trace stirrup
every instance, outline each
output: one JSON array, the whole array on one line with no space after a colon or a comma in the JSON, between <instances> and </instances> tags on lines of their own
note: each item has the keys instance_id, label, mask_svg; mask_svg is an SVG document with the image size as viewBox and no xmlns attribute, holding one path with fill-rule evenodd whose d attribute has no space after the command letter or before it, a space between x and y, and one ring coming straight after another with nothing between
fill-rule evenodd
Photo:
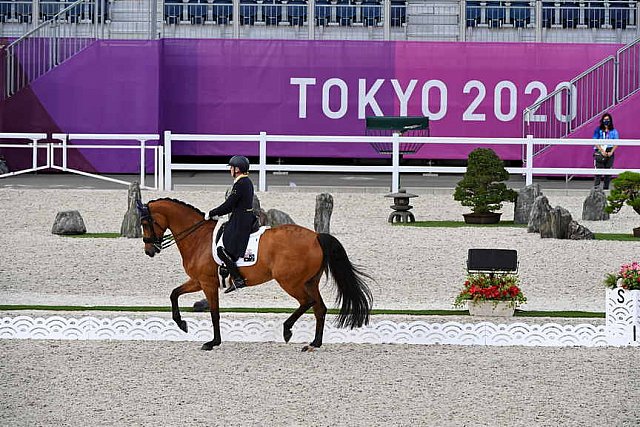
<instances>
[{"instance_id":1,"label":"stirrup","mask_svg":"<svg viewBox=\"0 0 640 427\"><path fill-rule=\"evenodd\" d=\"M247 286L245 280L242 278L237 278L239 279L234 279L230 280L230 286L223 292L226 294L231 292L237 289L239 289L243 288Z\"/></svg>"}]
</instances>

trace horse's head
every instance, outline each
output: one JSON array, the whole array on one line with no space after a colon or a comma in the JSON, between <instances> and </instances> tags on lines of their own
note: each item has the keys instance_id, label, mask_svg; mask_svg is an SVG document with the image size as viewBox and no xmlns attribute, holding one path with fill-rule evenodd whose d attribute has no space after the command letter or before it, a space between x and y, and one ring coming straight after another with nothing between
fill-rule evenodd
<instances>
[{"instance_id":1,"label":"horse's head","mask_svg":"<svg viewBox=\"0 0 640 427\"><path fill-rule=\"evenodd\" d=\"M140 217L140 221L143 233L143 241L145 244L145 253L152 258L157 253L161 252L163 240L163 236L167 227L167 226L160 223L165 219L160 216L156 218L153 218L149 204L143 204L140 200L136 200L136 206Z\"/></svg>"}]
</instances>

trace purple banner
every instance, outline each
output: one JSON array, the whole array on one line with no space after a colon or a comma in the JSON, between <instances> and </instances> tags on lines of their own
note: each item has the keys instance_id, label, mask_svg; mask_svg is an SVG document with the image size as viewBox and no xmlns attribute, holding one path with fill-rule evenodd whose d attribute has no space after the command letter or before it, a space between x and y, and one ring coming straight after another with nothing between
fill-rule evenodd
<instances>
[{"instance_id":1,"label":"purple banner","mask_svg":"<svg viewBox=\"0 0 640 427\"><path fill-rule=\"evenodd\" d=\"M619 45L593 44L380 42L376 41L334 41L165 39L158 41L99 41L34 82L32 88L39 104L32 109L46 111L55 130L71 133L161 133L166 129L176 133L219 134L256 134L262 131L272 134L307 135L365 135L365 116L429 116L432 136L473 137L520 137L522 133L522 110L603 58L614 53ZM269 145L269 156L322 157L378 157L377 152L367 144L325 144L283 143ZM257 154L257 143L175 143L175 153L179 155L202 155ZM86 155L97 170L104 172L133 172L139 160L132 156L97 156L93 153ZM463 159L475 146L424 146L414 157L436 159ZM520 160L522 147L497 146L496 151L504 160ZM23 123L8 122L4 113L3 130L29 128L30 111L20 113ZM632 125L620 120L615 120L619 128Z\"/></svg>"}]
</instances>

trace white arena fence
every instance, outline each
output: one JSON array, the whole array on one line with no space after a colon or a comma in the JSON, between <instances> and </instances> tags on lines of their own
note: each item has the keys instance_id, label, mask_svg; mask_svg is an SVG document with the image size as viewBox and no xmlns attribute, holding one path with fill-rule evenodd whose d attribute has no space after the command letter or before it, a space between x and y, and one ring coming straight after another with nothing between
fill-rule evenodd
<instances>
[{"instance_id":1,"label":"white arena fence","mask_svg":"<svg viewBox=\"0 0 640 427\"><path fill-rule=\"evenodd\" d=\"M436 344L496 346L551 346L555 347L640 346L640 291L627 291L620 288L606 291L606 325L581 324L571 325L554 323L530 324L525 322L499 323L484 321L473 323L450 322L434 323L423 321L396 322L374 319L370 325L352 330L335 328L327 322L324 337L324 343L407 344L431 345ZM190 332L186 333L179 330L172 319L156 317L131 319L126 317L102 318L87 316L78 318L58 316L44 317L14 316L0 317L0 339L108 340L187 341L207 341L212 339L211 319L185 318ZM221 318L221 332L224 341L249 342L282 342L282 319L230 319L229 315ZM293 342L308 342L313 339L315 331L315 320L301 319L294 327Z\"/></svg>"},{"instance_id":2,"label":"white arena fence","mask_svg":"<svg viewBox=\"0 0 640 427\"><path fill-rule=\"evenodd\" d=\"M254 142L258 145L259 159L257 164L252 165L252 171L258 171L258 189L263 192L267 190L267 171L304 172L367 173L389 173L391 178L391 192L397 192L400 186L400 173L446 173L461 174L466 172L466 167L444 166L400 166L401 144L455 144L480 146L493 145L516 145L522 147L525 161L523 167L510 167L505 169L511 174L521 174L525 177L526 185L532 184L534 175L581 175L594 176L596 168L571 168L565 167L547 168L535 167L534 147L542 144L549 145L594 146L594 139L535 139L530 136L526 138L482 138L402 137L396 133L390 136L316 136L270 135L265 132L255 135L215 135L193 134L175 134L165 130L164 137L165 159L164 166L165 190L172 190L172 172L178 170L201 171L220 171L229 169L226 164L172 163L172 145L174 141L186 141L199 143L226 142ZM268 146L270 142L301 143L342 143L387 144L391 146L391 165L377 166L323 165L284 165L267 163ZM628 170L640 173L640 158L637 167L632 169L598 169L597 175L617 175ZM640 147L640 140L627 140L616 140L616 145Z\"/></svg>"},{"instance_id":3,"label":"white arena fence","mask_svg":"<svg viewBox=\"0 0 640 427\"><path fill-rule=\"evenodd\" d=\"M12 176L49 169L58 170L125 185L129 186L130 182L98 174L75 169L68 166L68 156L69 150L88 150L97 149L126 150L139 157L140 167L138 175L141 188L161 190L163 185L164 161L164 148L159 142L159 134L69 134L57 133L53 134L51 140L43 141L47 138L47 134L37 133L0 133L0 140L11 140L7 143L0 143L0 148L9 148L28 149L32 151L32 163L30 167L5 174L0 174L0 178ZM150 150L153 157L153 186L146 186L146 157ZM70 144L69 141L100 141L100 143L92 144ZM55 156L58 151L61 152L61 160L57 164ZM138 144L116 144L124 141L134 141ZM40 158L39 152L46 153L43 163ZM156 145L146 145L152 141L156 141ZM112 141L117 143L104 143Z\"/></svg>"},{"instance_id":4,"label":"white arena fence","mask_svg":"<svg viewBox=\"0 0 640 427\"><path fill-rule=\"evenodd\" d=\"M0 133L0 140L10 140L0 144L0 148L15 148L32 150L32 163L30 167L0 175L0 178L48 169L53 169L126 185L130 182L96 173L87 172L69 167L67 162L69 150L81 149L86 150L97 149L126 150L139 158L139 181L142 188L169 191L173 189L172 175L174 171L226 171L229 167L223 163L173 163L173 141L186 141L207 144L218 142L256 142L260 159L251 169L258 172L258 189L263 192L268 190L267 171L343 173L375 173L390 174L390 187L392 192L397 192L400 186L400 176L404 173L418 173L461 174L467 171L465 166L414 166L400 165L401 147L405 144L451 144L481 146L500 145L516 145L521 147L525 161L522 167L506 167L509 174L520 174L525 177L526 185L530 185L536 175L550 175L571 176L575 175L592 176L597 173L595 168L535 167L534 149L541 144L548 145L594 146L594 139L535 139L531 137L523 138L454 138L432 137L402 137L398 134L387 136L316 136L270 135L265 132L255 135L217 135L175 134L165 130L163 147L158 134L53 134L51 140L46 140L47 135L40 133ZM268 163L268 145L272 142L318 144L333 143L389 144L391 165L374 166L352 165L287 165ZM629 169L598 169L597 175L617 175L628 170L640 173L640 158L636 167ZM146 185L146 160L149 150L153 157L153 185ZM640 147L640 140L616 140L616 145ZM99 141L95 144L78 144L82 141ZM116 143L121 141L136 142L128 145ZM55 156L59 149L61 160L57 162ZM41 156L42 151L46 154L43 162Z\"/></svg>"}]
</instances>

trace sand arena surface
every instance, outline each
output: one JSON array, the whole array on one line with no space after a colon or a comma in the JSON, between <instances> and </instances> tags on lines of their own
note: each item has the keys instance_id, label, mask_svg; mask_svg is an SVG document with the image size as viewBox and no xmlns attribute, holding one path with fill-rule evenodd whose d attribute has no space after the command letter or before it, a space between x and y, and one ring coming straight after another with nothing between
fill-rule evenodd
<instances>
[{"instance_id":1,"label":"sand arena surface","mask_svg":"<svg viewBox=\"0 0 640 427\"><path fill-rule=\"evenodd\" d=\"M640 420L640 368L637 348L524 348L524 347L465 347L466 346L357 345L325 344L321 350L310 354L299 352L300 344L226 342L212 352L199 352L199 343L83 341L0 340L0 425L446 425L531 426L636 426ZM449 309L464 279L466 254L470 247L499 247L519 250L521 285L530 301L524 309L604 311L603 275L638 257L640 242L572 241L541 239L521 228L475 229L392 227L386 222L391 201L380 194L335 194L331 231L343 243L350 257L376 278L371 285L376 308ZM169 292L185 280L178 251L174 247L149 260L139 239L74 239L50 234L51 227L58 211L78 209L83 216L89 232L118 232L128 203L126 190L0 190L4 244L0 245L0 299L4 304L169 305ZM221 296L221 307L296 307L296 303L273 283ZM263 208L287 211L298 224L313 228L315 193L259 193ZM629 207L605 222L588 222L579 220L584 196L548 195L551 204L566 207L582 224L594 231L629 233L640 219ZM448 195L423 195L411 200L417 220L460 220L466 210ZM188 191L169 194L205 211L223 201L223 192ZM330 286L322 287L327 305L332 306L334 296ZM181 299L182 306L203 298L201 292ZM168 194L143 192L145 201ZM506 219L512 218L513 206L507 204L503 210ZM60 313L38 312L35 316L60 315Z\"/></svg>"},{"instance_id":2,"label":"sand arena surface","mask_svg":"<svg viewBox=\"0 0 640 427\"><path fill-rule=\"evenodd\" d=\"M640 242L582 241L544 239L521 228L435 228L395 227L387 223L391 200L379 194L334 194L334 208L330 230L344 245L352 261L371 274L376 281L371 284L376 308L450 309L464 279L468 248L505 248L518 250L522 287L529 301L523 308L531 310L581 310L604 311L604 288L601 283L605 274L638 257ZM0 189L0 203L4 225L0 277L0 296L6 304L167 305L170 290L186 281L179 253L173 246L152 259L145 256L141 239L78 239L54 235L50 233L57 211L75 209L80 211L89 232L118 232L127 206L127 190L22 190ZM558 196L549 194L551 206L564 206L583 224L593 231L630 233L633 227L640 225L640 217L628 206L608 221L592 222L579 220L584 195ZM284 210L300 225L313 228L315 193L275 193L258 194L263 208ZM221 296L221 306L269 306L294 307L298 304L273 283ZM417 220L462 220L461 214L468 211L448 194L431 195L411 199ZM223 192L191 191L166 193L143 192L144 201L166 195L188 202L204 211L223 202ZM204 296L200 292L180 299L184 306ZM513 206L507 203L503 210L505 219L513 218ZM333 302L332 286L324 286L326 302Z\"/></svg>"}]
</instances>

